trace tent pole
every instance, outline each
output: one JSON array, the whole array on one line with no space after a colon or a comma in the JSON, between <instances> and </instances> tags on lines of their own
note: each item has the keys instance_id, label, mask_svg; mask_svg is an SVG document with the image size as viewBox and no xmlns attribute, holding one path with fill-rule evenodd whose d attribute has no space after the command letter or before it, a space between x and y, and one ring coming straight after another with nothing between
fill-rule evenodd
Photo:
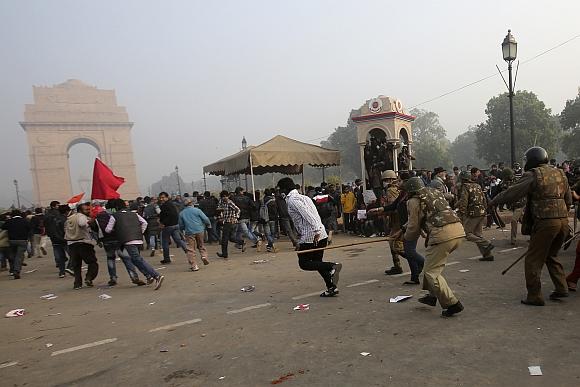
<instances>
[{"instance_id":1,"label":"tent pole","mask_svg":"<svg viewBox=\"0 0 580 387\"><path fill-rule=\"evenodd\" d=\"M253 168L252 154L250 150L249 160L250 162L251 181L252 187L252 193L254 201L256 200L255 189L254 175ZM247 177L246 180L247 182Z\"/></svg>"},{"instance_id":2,"label":"tent pole","mask_svg":"<svg viewBox=\"0 0 580 387\"><path fill-rule=\"evenodd\" d=\"M304 164L302 164L302 172L301 181L302 185L301 183L302 194L305 194L306 190L305 192L304 181Z\"/></svg>"}]
</instances>

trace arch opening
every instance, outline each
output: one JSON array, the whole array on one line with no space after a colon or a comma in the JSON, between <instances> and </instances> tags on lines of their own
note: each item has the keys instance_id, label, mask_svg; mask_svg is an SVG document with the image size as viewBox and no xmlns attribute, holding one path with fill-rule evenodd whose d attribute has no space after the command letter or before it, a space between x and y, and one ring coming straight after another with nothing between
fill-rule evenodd
<instances>
[{"instance_id":1,"label":"arch opening","mask_svg":"<svg viewBox=\"0 0 580 387\"><path fill-rule=\"evenodd\" d=\"M85 192L84 200L90 199L92 187L92 175L95 157L96 158L100 156L100 151L98 145L91 140L82 138L84 139L76 139L69 144L67 148L67 152L69 172L69 177L73 195Z\"/></svg>"}]
</instances>

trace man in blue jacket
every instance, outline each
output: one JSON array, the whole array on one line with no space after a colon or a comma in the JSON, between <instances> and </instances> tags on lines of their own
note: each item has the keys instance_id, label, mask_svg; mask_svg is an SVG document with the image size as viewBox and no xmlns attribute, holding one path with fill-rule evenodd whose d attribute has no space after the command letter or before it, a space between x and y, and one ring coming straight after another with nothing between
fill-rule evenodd
<instances>
[{"instance_id":1,"label":"man in blue jacket","mask_svg":"<svg viewBox=\"0 0 580 387\"><path fill-rule=\"evenodd\" d=\"M211 223L208 217L200 209L193 206L193 200L190 198L186 198L184 202L185 208L179 215L179 221L178 219L179 229L185 234L186 246L187 246L186 253L191 268L189 269L194 272L199 270L195 257L196 257L195 251L196 247L201 255L201 259L205 266L209 264L208 255L207 251L204 245L204 237L206 228L211 228Z\"/></svg>"}]
</instances>

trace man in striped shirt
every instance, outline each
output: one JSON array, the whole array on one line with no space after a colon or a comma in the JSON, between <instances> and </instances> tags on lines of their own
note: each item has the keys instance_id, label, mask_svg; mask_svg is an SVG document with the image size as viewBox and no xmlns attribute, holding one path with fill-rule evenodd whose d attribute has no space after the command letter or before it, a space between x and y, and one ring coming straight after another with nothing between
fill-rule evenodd
<instances>
[{"instance_id":1,"label":"man in striped shirt","mask_svg":"<svg viewBox=\"0 0 580 387\"><path fill-rule=\"evenodd\" d=\"M289 214L299 235L298 243L299 245L298 252L299 264L300 268L306 271L318 271L324 280L327 288L327 290L321 294L321 297L332 297L338 294L338 290L337 286L339 278L339 274L342 267L341 263L322 262L324 250L310 252L300 253L300 251L326 247L328 241L328 237L319 215L313 202L309 197L300 194L295 188L295 184L291 178L283 178L277 184L282 194L286 195L286 200Z\"/></svg>"}]
</instances>

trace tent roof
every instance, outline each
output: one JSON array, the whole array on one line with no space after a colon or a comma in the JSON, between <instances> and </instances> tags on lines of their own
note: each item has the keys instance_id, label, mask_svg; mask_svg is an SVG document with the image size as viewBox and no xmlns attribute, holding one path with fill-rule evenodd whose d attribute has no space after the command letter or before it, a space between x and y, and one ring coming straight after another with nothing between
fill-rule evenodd
<instances>
[{"instance_id":1,"label":"tent roof","mask_svg":"<svg viewBox=\"0 0 580 387\"><path fill-rule=\"evenodd\" d=\"M287 174L296 174L302 172L302 166L306 164L319 167L340 165L340 152L291 139L280 135L273 138L257 146L253 146L208 165L204 166L203 172L215 175L250 174L250 154L254 173L256 175L267 173L276 172Z\"/></svg>"}]
</instances>

